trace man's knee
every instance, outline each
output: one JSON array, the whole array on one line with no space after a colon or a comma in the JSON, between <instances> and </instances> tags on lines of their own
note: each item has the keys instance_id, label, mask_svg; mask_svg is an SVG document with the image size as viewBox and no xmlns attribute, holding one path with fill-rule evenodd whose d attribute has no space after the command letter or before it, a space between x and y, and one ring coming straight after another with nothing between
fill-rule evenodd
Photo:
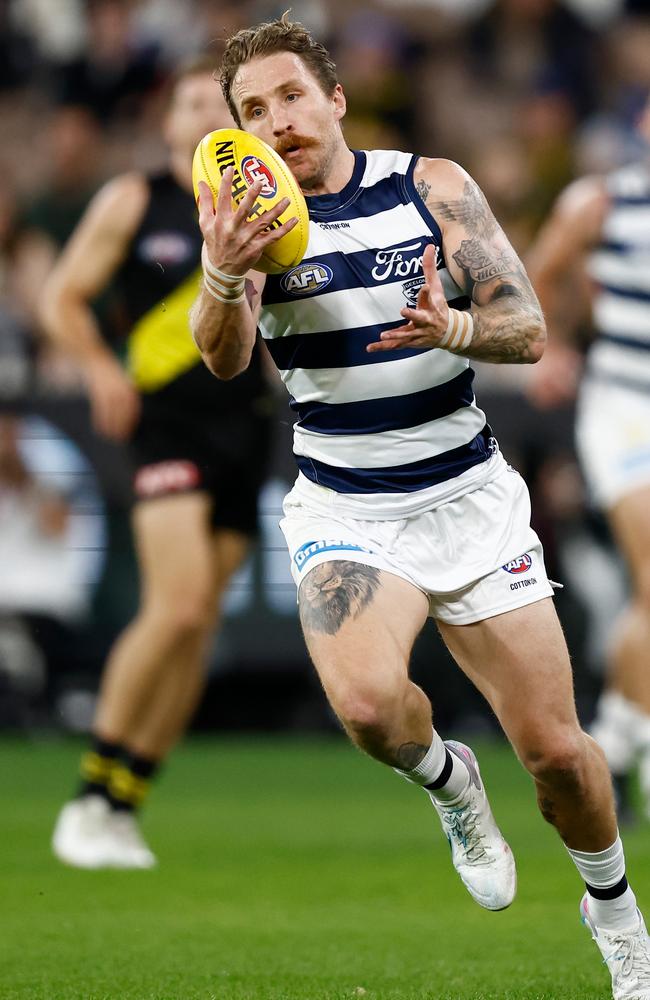
<instances>
[{"instance_id":1,"label":"man's knee","mask_svg":"<svg viewBox=\"0 0 650 1000\"><path fill-rule=\"evenodd\" d=\"M585 734L577 727L550 728L544 733L528 739L519 750L520 759L533 778L541 784L579 792L584 782L585 764L588 748Z\"/></svg>"},{"instance_id":2,"label":"man's knee","mask_svg":"<svg viewBox=\"0 0 650 1000\"><path fill-rule=\"evenodd\" d=\"M344 692L340 692L334 700L334 708L345 727L362 746L378 745L387 742L396 717L400 693L392 687L359 686L351 688Z\"/></svg>"},{"instance_id":3,"label":"man's knee","mask_svg":"<svg viewBox=\"0 0 650 1000\"><path fill-rule=\"evenodd\" d=\"M148 609L150 616L156 620L158 627L175 639L190 638L195 635L201 635L210 624L215 613L213 596L208 587L193 586L182 589L162 599L159 595L155 601L151 601Z\"/></svg>"}]
</instances>

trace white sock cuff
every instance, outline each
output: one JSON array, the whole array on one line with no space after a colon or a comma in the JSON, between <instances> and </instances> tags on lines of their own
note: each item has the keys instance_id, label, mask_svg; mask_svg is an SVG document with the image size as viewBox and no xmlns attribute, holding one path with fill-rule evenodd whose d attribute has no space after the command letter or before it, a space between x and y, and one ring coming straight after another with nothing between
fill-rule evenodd
<instances>
[{"instance_id":1,"label":"white sock cuff","mask_svg":"<svg viewBox=\"0 0 650 1000\"><path fill-rule=\"evenodd\" d=\"M596 888L607 888L615 885L625 876L625 858L621 838L617 835L615 842L608 848L600 852L584 852L567 849L584 881Z\"/></svg>"},{"instance_id":2,"label":"white sock cuff","mask_svg":"<svg viewBox=\"0 0 650 1000\"><path fill-rule=\"evenodd\" d=\"M410 770L394 768L396 772L412 783L423 786L432 782L439 776L444 766L446 758L446 747L438 734L434 732L432 742L424 757L416 767Z\"/></svg>"}]
</instances>

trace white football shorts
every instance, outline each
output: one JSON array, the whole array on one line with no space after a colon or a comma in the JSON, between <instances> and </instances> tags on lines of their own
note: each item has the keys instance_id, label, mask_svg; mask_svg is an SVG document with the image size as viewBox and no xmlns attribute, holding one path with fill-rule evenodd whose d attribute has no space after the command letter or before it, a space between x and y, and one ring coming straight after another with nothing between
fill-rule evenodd
<instances>
[{"instance_id":1,"label":"white football shorts","mask_svg":"<svg viewBox=\"0 0 650 1000\"><path fill-rule=\"evenodd\" d=\"M576 447L582 470L590 492L598 505L608 510L623 496L650 484L650 397L638 391L586 379L581 389L576 416Z\"/></svg>"},{"instance_id":2,"label":"white football shorts","mask_svg":"<svg viewBox=\"0 0 650 1000\"><path fill-rule=\"evenodd\" d=\"M518 473L504 463L494 479L475 490L434 509L397 520L367 520L335 515L311 499L307 504L295 487L286 497L281 527L289 548L292 575L298 588L312 568L332 560L349 560L369 565L406 579L429 598L429 616L454 625L470 624L552 596L553 588L546 575L541 543L530 525L530 501L526 485Z\"/></svg>"}]
</instances>

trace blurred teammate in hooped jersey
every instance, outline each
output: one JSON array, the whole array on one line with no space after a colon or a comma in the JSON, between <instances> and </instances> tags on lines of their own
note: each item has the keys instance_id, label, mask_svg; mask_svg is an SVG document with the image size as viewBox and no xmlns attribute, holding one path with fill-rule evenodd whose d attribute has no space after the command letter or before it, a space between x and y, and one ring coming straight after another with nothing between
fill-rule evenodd
<instances>
[{"instance_id":1,"label":"blurred teammate in hooped jersey","mask_svg":"<svg viewBox=\"0 0 650 1000\"><path fill-rule=\"evenodd\" d=\"M639 762L645 810L650 817L650 95L640 121L640 131L648 143L646 159L602 177L585 177L565 189L531 251L531 273L553 334L546 358L535 372L531 387L533 399L545 407L572 397L583 362L570 342L571 334L557 304L567 277L586 272L592 283L592 315L595 337L587 356L578 396L576 435L577 450L591 495L606 515L616 543L626 562L631 586L630 601L617 625L609 656L609 676L599 701L592 733L604 750L624 805L627 774Z\"/></svg>"},{"instance_id":2,"label":"blurred teammate in hooped jersey","mask_svg":"<svg viewBox=\"0 0 650 1000\"><path fill-rule=\"evenodd\" d=\"M449 650L489 703L534 781L541 813L556 827L586 886L579 909L610 968L615 1000L650 1000L650 942L627 877L604 753L578 726L569 661L538 539L531 527L526 484L502 457L472 390L471 358L498 363L535 363L544 351L544 319L527 275L476 184L456 163L389 150L349 150L340 127L347 102L325 47L285 18L239 32L226 43L220 82L236 121L282 154L307 197L311 232L304 262L286 276L265 276L254 270L266 246L289 229L291 218L273 234L267 227L289 206L282 202L259 218L247 218L262 187L255 183L234 212L231 206L232 171L225 172L215 206L209 186L201 185L200 222L205 242L203 286L192 312L192 329L208 365L219 377L232 377L248 366L258 323L291 396L298 480L285 500L282 528L288 544L305 640L327 696L353 742L429 794L452 850L452 862L473 899L489 910L504 909L515 899L516 875L513 856L493 817L472 749L441 737L432 726L432 703L407 675L412 645L428 616L433 617ZM291 279L307 270L313 275L308 288ZM245 295L247 278L256 295Z\"/></svg>"},{"instance_id":3,"label":"blurred teammate in hooped jersey","mask_svg":"<svg viewBox=\"0 0 650 1000\"><path fill-rule=\"evenodd\" d=\"M207 653L219 613L219 603L231 575L241 563L256 529L258 492L265 469L269 434L267 390L257 351L251 369L231 382L217 382L205 367L189 330L188 313L199 281L201 241L191 183L191 161L196 144L206 132L233 124L214 78L214 61L201 57L178 70L164 127L170 153L168 170L152 177L130 172L111 181L95 196L48 281L40 303L41 320L51 339L78 359L86 378L95 430L111 438L127 442L135 467L133 525L141 575L141 603L137 616L117 641L104 670L91 745L81 762L82 782L78 796L62 808L53 836L53 851L65 863L86 868L147 868L156 861L142 837L135 816L159 765L182 734L202 692ZM113 279L121 291L131 325L125 345L126 369L100 336L88 303Z\"/></svg>"}]
</instances>

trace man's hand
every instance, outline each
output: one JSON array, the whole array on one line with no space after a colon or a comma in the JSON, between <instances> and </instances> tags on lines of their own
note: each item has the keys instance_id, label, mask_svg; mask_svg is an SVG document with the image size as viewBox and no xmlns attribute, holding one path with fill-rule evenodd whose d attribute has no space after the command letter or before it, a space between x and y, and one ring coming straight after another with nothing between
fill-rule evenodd
<instances>
[{"instance_id":1,"label":"man's hand","mask_svg":"<svg viewBox=\"0 0 650 1000\"><path fill-rule=\"evenodd\" d=\"M268 246L276 242L293 229L299 220L294 216L277 228L270 231L269 227L286 210L290 203L288 198L283 199L270 209L254 219L248 219L264 185L264 180L255 181L234 211L232 205L232 187L234 170L230 166L223 175L217 198L216 208L210 187L203 181L199 181L199 223L207 249L209 259L213 266L228 274L242 276L255 267Z\"/></svg>"},{"instance_id":2,"label":"man's hand","mask_svg":"<svg viewBox=\"0 0 650 1000\"><path fill-rule=\"evenodd\" d=\"M423 258L423 269L425 282L419 290L416 308L406 307L401 310L401 314L408 322L403 326L383 332L379 341L367 345L367 352L383 351L404 348L427 348L436 347L447 331L449 316L449 310L436 265L436 248L430 243L425 250Z\"/></svg>"},{"instance_id":3,"label":"man's hand","mask_svg":"<svg viewBox=\"0 0 650 1000\"><path fill-rule=\"evenodd\" d=\"M117 361L108 355L86 363L85 374L91 408L93 427L98 434L116 441L123 441L129 438L140 416L141 404L140 397L134 386Z\"/></svg>"}]
</instances>

